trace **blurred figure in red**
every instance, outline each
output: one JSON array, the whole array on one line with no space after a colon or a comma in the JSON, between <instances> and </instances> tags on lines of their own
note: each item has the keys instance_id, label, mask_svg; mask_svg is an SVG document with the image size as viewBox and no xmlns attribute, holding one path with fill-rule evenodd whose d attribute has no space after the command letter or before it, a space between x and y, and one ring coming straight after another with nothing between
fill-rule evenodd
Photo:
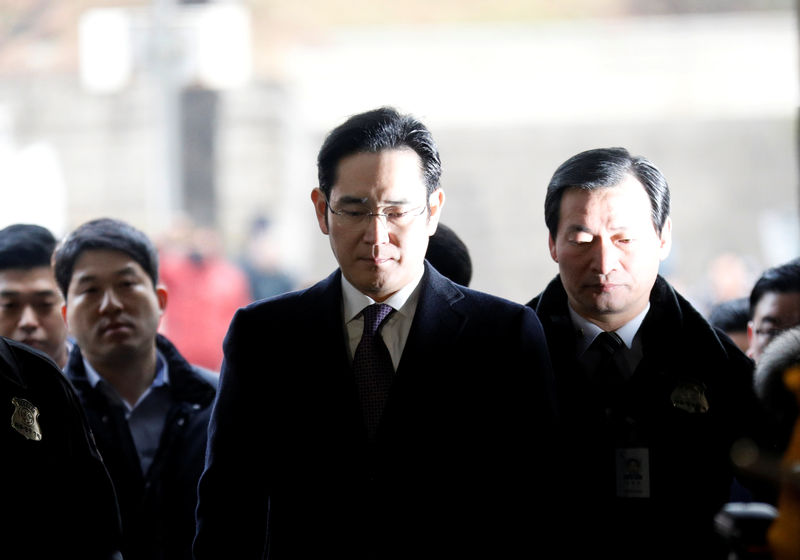
<instances>
[{"instance_id":1,"label":"blurred figure in red","mask_svg":"<svg viewBox=\"0 0 800 560\"><path fill-rule=\"evenodd\" d=\"M186 358L190 362L218 372L222 361L222 342L234 312L251 301L252 297L246 275L238 266L225 257L220 238L217 232L209 228L195 227L182 219L160 246L161 279L170 292L170 305L164 316L160 331L169 338Z\"/></svg>"}]
</instances>

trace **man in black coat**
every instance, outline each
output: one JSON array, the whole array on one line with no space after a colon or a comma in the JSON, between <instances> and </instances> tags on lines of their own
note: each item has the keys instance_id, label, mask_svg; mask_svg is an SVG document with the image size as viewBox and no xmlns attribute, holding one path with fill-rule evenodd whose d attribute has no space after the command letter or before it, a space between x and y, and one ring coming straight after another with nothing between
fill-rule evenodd
<instances>
[{"instance_id":1,"label":"man in black coat","mask_svg":"<svg viewBox=\"0 0 800 560\"><path fill-rule=\"evenodd\" d=\"M58 367L49 357L18 342L0 336L0 397L3 425L0 447L0 493L4 510L0 541L4 558L48 559L53 558L78 558L90 560L117 560L121 544L120 516L113 485L99 453L78 398Z\"/></svg>"},{"instance_id":2,"label":"man in black coat","mask_svg":"<svg viewBox=\"0 0 800 560\"><path fill-rule=\"evenodd\" d=\"M100 219L86 222L67 235L54 253L54 268L57 281L65 297L64 317L75 342L65 372L76 388L117 491L122 519L124 560L191 560L197 482L203 467L208 423L217 381L215 374L190 365L170 342L156 332L167 301L167 291L158 281L158 256L155 246L143 232L120 220Z\"/></svg>"},{"instance_id":3,"label":"man in black coat","mask_svg":"<svg viewBox=\"0 0 800 560\"><path fill-rule=\"evenodd\" d=\"M730 454L733 443L759 427L757 403L752 387L752 363L727 336L714 329L658 272L671 247L668 186L662 174L652 163L618 148L583 151L563 163L552 176L544 203L551 256L559 265L559 275L531 302L545 329L556 378L558 399L563 422L564 496L577 537L567 541L563 557L604 556L619 558L724 558L724 550L715 533L713 519L728 498L734 474Z\"/></svg>"},{"instance_id":4,"label":"man in black coat","mask_svg":"<svg viewBox=\"0 0 800 560\"><path fill-rule=\"evenodd\" d=\"M460 286L445 278L424 260L428 237L435 231L444 201L438 153L429 131L417 120L385 108L352 117L328 136L318 156L319 184L311 195L320 229L328 236L340 269L308 289L253 304L235 314L224 344L225 355L219 394L212 416L207 463L199 488L198 529L194 550L197 559L388 558L528 557L553 535L547 530L552 517L536 523L542 512L551 512L554 416L550 369L544 336L534 312L521 305ZM391 385L384 404L371 406L378 388L360 389L359 346L368 309L382 303L392 308L377 337ZM366 411L377 408L379 415L375 427Z\"/></svg>"}]
</instances>

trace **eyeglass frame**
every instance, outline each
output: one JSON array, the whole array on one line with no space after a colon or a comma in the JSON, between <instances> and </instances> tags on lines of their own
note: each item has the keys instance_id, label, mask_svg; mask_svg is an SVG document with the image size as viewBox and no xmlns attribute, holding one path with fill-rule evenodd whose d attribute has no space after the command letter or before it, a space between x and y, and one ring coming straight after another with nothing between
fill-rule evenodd
<instances>
[{"instance_id":1,"label":"eyeglass frame","mask_svg":"<svg viewBox=\"0 0 800 560\"><path fill-rule=\"evenodd\" d=\"M787 327L768 327L754 328L753 331L755 335L765 340L770 341L791 328L791 326Z\"/></svg>"},{"instance_id":2,"label":"eyeglass frame","mask_svg":"<svg viewBox=\"0 0 800 560\"><path fill-rule=\"evenodd\" d=\"M327 196L325 200L326 208L336 217L348 219L356 219L360 221L351 225L360 227L364 226L368 223L375 217L384 218L384 224L387 228L390 224L395 227L404 227L412 222L416 218L422 215L429 207L429 203L427 202L419 207L419 212L410 216L412 219L407 224L399 225L391 221L389 214L377 212L368 212L360 213L349 212L345 210L336 210L331 206ZM406 216L417 209L413 207L411 210L401 213L401 218Z\"/></svg>"}]
</instances>

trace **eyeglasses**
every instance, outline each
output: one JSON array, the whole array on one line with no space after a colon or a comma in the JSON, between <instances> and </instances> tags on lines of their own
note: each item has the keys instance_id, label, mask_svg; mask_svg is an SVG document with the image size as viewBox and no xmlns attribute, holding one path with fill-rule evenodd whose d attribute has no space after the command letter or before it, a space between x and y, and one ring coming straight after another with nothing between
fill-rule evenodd
<instances>
[{"instance_id":1,"label":"eyeglasses","mask_svg":"<svg viewBox=\"0 0 800 560\"><path fill-rule=\"evenodd\" d=\"M774 327L770 328L759 328L755 329L755 334L760 337L764 340L771 340L779 335L783 332L789 330L786 328L777 328Z\"/></svg>"},{"instance_id":2,"label":"eyeglasses","mask_svg":"<svg viewBox=\"0 0 800 560\"><path fill-rule=\"evenodd\" d=\"M400 228L410 225L418 216L422 215L427 207L426 205L412 208L407 210L402 207L396 207L385 209L384 212L370 212L360 208L349 209L335 209L326 202L328 208L342 226L355 228L365 226L374 217L385 219L385 225Z\"/></svg>"}]
</instances>

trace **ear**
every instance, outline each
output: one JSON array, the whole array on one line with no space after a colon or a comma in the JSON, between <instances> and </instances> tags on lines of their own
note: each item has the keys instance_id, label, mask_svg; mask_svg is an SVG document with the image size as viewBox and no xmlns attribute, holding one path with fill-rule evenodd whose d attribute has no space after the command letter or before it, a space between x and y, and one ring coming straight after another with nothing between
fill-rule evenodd
<instances>
[{"instance_id":1,"label":"ear","mask_svg":"<svg viewBox=\"0 0 800 560\"><path fill-rule=\"evenodd\" d=\"M162 314L165 312L167 304L168 298L168 293L167 288L162 284L158 284L155 289L158 301L159 308Z\"/></svg>"},{"instance_id":2,"label":"ear","mask_svg":"<svg viewBox=\"0 0 800 560\"><path fill-rule=\"evenodd\" d=\"M752 359L753 350L752 352L753 345L753 341L755 334L755 327L753 321L748 321L747 326L747 332L748 348L745 354Z\"/></svg>"},{"instance_id":3,"label":"ear","mask_svg":"<svg viewBox=\"0 0 800 560\"><path fill-rule=\"evenodd\" d=\"M667 217L661 232L660 238L659 255L660 261L664 261L668 256L671 250L672 241L671 228L671 218Z\"/></svg>"},{"instance_id":4,"label":"ear","mask_svg":"<svg viewBox=\"0 0 800 560\"><path fill-rule=\"evenodd\" d=\"M311 199L314 205L316 215L320 229L324 235L329 235L329 230L327 220L327 200L323 192L319 188L315 188L311 193Z\"/></svg>"},{"instance_id":5,"label":"ear","mask_svg":"<svg viewBox=\"0 0 800 560\"><path fill-rule=\"evenodd\" d=\"M61 307L61 314L65 324L69 324L67 322L67 308L66 303L63 303Z\"/></svg>"},{"instance_id":6,"label":"ear","mask_svg":"<svg viewBox=\"0 0 800 560\"><path fill-rule=\"evenodd\" d=\"M551 257L554 262L558 263L558 259L557 254L556 245L555 241L550 233L548 233L548 244Z\"/></svg>"},{"instance_id":7,"label":"ear","mask_svg":"<svg viewBox=\"0 0 800 560\"><path fill-rule=\"evenodd\" d=\"M445 195L443 190L440 188L431 193L429 197L429 213L427 227L428 235L430 236L434 234L437 228L443 206L445 202Z\"/></svg>"}]
</instances>

